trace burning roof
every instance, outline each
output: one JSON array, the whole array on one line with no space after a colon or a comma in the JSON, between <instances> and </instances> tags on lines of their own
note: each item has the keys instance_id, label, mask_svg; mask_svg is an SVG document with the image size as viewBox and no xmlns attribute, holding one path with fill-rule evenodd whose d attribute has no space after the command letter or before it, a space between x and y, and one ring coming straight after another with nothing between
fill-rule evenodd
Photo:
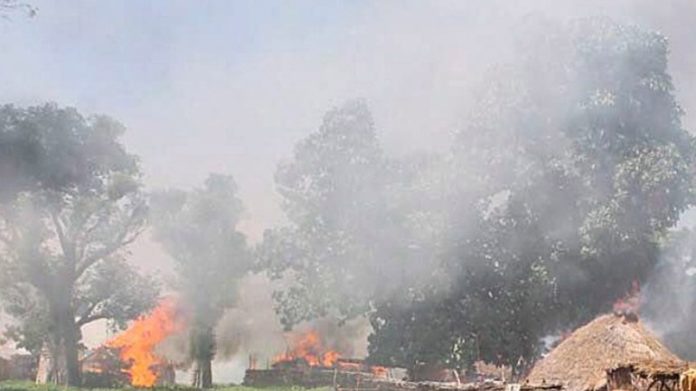
<instances>
[{"instance_id":1,"label":"burning roof","mask_svg":"<svg viewBox=\"0 0 696 391\"><path fill-rule=\"evenodd\" d=\"M163 358L156 354L155 349L161 342L171 335L182 330L183 326L180 312L174 299L165 297L151 313L134 321L127 330L106 343L106 347L119 349L121 360L128 365L125 371L129 376L132 385L140 387L150 387L156 384L165 372L169 372L170 365Z\"/></svg>"},{"instance_id":2,"label":"burning roof","mask_svg":"<svg viewBox=\"0 0 696 391\"><path fill-rule=\"evenodd\" d=\"M656 372L661 368L673 368L684 367L685 363L666 348L652 332L645 327L635 314L628 316L624 314L611 314L601 316L578 329L556 347L550 354L535 365L527 379L530 384L560 384L568 391L590 391L599 389L607 383L607 371L621 367L629 367L653 368Z\"/></svg>"},{"instance_id":3,"label":"burning roof","mask_svg":"<svg viewBox=\"0 0 696 391\"><path fill-rule=\"evenodd\" d=\"M274 357L273 361L275 365L294 362L301 361L310 366L332 367L341 355L336 351L325 346L325 344L318 331L314 330L310 330L304 333L293 334L290 339L290 345L287 351Z\"/></svg>"}]
</instances>

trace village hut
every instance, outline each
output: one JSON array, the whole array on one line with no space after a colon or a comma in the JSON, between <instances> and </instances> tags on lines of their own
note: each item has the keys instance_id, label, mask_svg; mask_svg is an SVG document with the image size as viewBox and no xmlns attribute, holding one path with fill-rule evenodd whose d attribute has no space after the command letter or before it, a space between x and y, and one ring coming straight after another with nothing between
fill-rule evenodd
<instances>
[{"instance_id":1,"label":"village hut","mask_svg":"<svg viewBox=\"0 0 696 391\"><path fill-rule=\"evenodd\" d=\"M686 370L687 364L674 355L638 318L635 314L609 314L598 317L588 324L578 329L564 340L544 358L533 367L527 379L529 384L560 384L566 391L591 391L632 390L676 391L680 373Z\"/></svg>"}]
</instances>

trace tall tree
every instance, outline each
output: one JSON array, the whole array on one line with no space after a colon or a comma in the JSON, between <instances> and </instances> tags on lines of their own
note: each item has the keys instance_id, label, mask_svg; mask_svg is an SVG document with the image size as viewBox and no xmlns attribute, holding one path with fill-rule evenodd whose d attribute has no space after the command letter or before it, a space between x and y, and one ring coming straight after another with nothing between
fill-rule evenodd
<instances>
[{"instance_id":1,"label":"tall tree","mask_svg":"<svg viewBox=\"0 0 696 391\"><path fill-rule=\"evenodd\" d=\"M460 132L452 150L454 174L450 218L446 228L441 266L450 283L412 295L412 305L386 306L373 316L375 329L370 348L373 357L408 366L433 360L464 368L478 358L515 366L532 361L540 352L540 338L550 332L574 326L610 308L612 302L630 290L633 281L644 281L656 264L659 240L693 201L694 139L680 126L681 111L674 98L672 82L667 70L667 41L661 35L632 26L623 26L606 19L576 21L566 26L547 26L524 42L518 62L495 71L478 98L479 105L466 128ZM401 330L414 330L413 344L399 344ZM439 327L424 327L432 319L438 319ZM425 345L439 334L439 344Z\"/></svg>"},{"instance_id":2,"label":"tall tree","mask_svg":"<svg viewBox=\"0 0 696 391\"><path fill-rule=\"evenodd\" d=\"M234 304L236 283L251 270L252 263L245 237L237 228L243 208L237 194L237 187L231 177L222 175L210 175L202 188L189 191L172 190L157 193L152 197L154 235L176 263L178 276L175 287L190 309L192 316L190 335L190 358L194 364L193 387L210 388L213 383L211 363L215 355L215 341L214 328L225 310Z\"/></svg>"},{"instance_id":3,"label":"tall tree","mask_svg":"<svg viewBox=\"0 0 696 391\"><path fill-rule=\"evenodd\" d=\"M388 202L391 194L399 193L399 178L408 176L413 170L410 166L386 159L379 145L370 112L364 102L356 99L330 111L325 116L319 129L297 144L292 159L279 166L275 178L277 190L283 198L282 205L289 222L286 226L266 232L258 253L261 265L268 268L274 278L291 275L291 282L275 293L282 322L288 328L302 321L329 315L345 320L368 312L378 297L388 295L396 284L415 275L406 265L419 265L413 261L419 254L419 247L408 241L413 237L408 229L407 216L396 212L395 204Z\"/></svg>"},{"instance_id":4,"label":"tall tree","mask_svg":"<svg viewBox=\"0 0 696 391\"><path fill-rule=\"evenodd\" d=\"M380 214L380 171L383 167L382 153L377 141L371 116L363 102L353 101L326 114L321 128L296 145L293 160L279 166L275 176L276 188L283 198L282 208L290 221L289 226L266 232L260 254L261 260L276 279L290 272L294 275L292 286L276 293L282 322L289 328L301 321L323 316L332 311L345 316L363 312L367 303L362 296L367 290L362 286L371 284L372 276L363 274L367 270L355 267L358 263L368 265L375 260L370 247L376 239L373 222Z\"/></svg>"},{"instance_id":5,"label":"tall tree","mask_svg":"<svg viewBox=\"0 0 696 391\"><path fill-rule=\"evenodd\" d=\"M135 240L144 227L147 208L140 189L138 165L135 157L127 153L117 139L125 129L118 123L104 116L85 118L72 108L60 108L51 104L23 109L5 105L0 111L0 136L32 140L30 151L39 151L37 155L22 156L23 150L17 151L17 157L24 157L31 168L26 187L17 187L18 194L0 208L0 221L2 296L6 311L18 319L19 324L8 332L24 347L36 352L42 346L48 346L53 358L52 377L55 382L72 385L80 385L80 371L78 355L82 326L100 319L107 319L121 325L150 307L157 294L156 285L133 271L126 261L126 246Z\"/></svg>"},{"instance_id":6,"label":"tall tree","mask_svg":"<svg viewBox=\"0 0 696 391\"><path fill-rule=\"evenodd\" d=\"M11 105L2 105L0 111L0 201L9 201L20 192L27 191L50 190L58 192L66 191L80 184L90 182L92 178L111 166L122 170L131 165L130 169L135 169L135 159L128 157L116 137L121 131L122 126L107 118L101 117L90 119L94 124L88 124L76 111L68 109L59 109L54 105L24 109L18 108ZM92 132L85 127L98 126L106 130L99 132ZM76 123L83 129L73 131L71 127ZM119 168L118 164L125 166Z\"/></svg>"}]
</instances>

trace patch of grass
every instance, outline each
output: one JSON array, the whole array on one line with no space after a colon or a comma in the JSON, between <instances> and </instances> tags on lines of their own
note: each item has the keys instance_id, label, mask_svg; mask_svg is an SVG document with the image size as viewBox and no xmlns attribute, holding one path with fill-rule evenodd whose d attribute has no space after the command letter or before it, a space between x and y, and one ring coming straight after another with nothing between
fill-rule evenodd
<instances>
[{"instance_id":1,"label":"patch of grass","mask_svg":"<svg viewBox=\"0 0 696 391\"><path fill-rule=\"evenodd\" d=\"M308 389L301 387L294 386L278 387L268 387L260 388L250 387L239 385L220 385L215 387L215 391L332 391L332 387L324 387Z\"/></svg>"},{"instance_id":2,"label":"patch of grass","mask_svg":"<svg viewBox=\"0 0 696 391\"><path fill-rule=\"evenodd\" d=\"M68 387L51 384L38 384L28 381L0 381L0 391L82 391L86 390L99 391L109 391L120 390L135 391L139 389L130 387L120 388L78 388ZM311 391L331 391L330 387L317 388L313 389L307 389L300 387L289 386L287 387L273 387L257 388L238 385L216 385L213 391ZM157 391L193 391L193 388L182 385L174 385L176 386L158 387L146 390Z\"/></svg>"},{"instance_id":3,"label":"patch of grass","mask_svg":"<svg viewBox=\"0 0 696 391\"><path fill-rule=\"evenodd\" d=\"M0 382L0 391L72 391L77 390L72 387L68 387L51 384L36 384L30 381L23 381L9 380ZM100 390L95 388L95 391Z\"/></svg>"}]
</instances>

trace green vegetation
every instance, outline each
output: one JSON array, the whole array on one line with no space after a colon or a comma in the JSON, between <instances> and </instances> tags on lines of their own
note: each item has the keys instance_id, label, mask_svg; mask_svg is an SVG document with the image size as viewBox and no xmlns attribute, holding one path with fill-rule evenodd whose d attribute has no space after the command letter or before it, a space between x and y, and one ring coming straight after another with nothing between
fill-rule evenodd
<instances>
[{"instance_id":1,"label":"green vegetation","mask_svg":"<svg viewBox=\"0 0 696 391\"><path fill-rule=\"evenodd\" d=\"M267 231L257 258L274 279L292 275L292 284L284 284L275 295L281 319L286 327L329 314L343 321L363 314L370 318L373 330L369 338L369 360L378 364L413 369L424 363L463 369L480 360L510 366L519 375L543 353L542 337L577 326L606 311L636 283L645 284L659 260L661 241L686 209L694 204L695 138L684 129L667 66L667 40L660 34L604 19L589 19L534 31L523 39L515 63L492 70L476 95L477 102L446 153L390 155L381 146L368 106L362 102L350 102L328 113L319 129L297 143L292 159L279 165L275 179L288 224Z\"/></svg>"},{"instance_id":2,"label":"green vegetation","mask_svg":"<svg viewBox=\"0 0 696 391\"><path fill-rule=\"evenodd\" d=\"M509 366L517 378L547 349L543 338L573 328L606 311L637 284L648 286L658 270L669 286L688 286L696 269L682 261L695 255L690 234L672 235L682 214L696 205L696 136L684 128L668 66L668 41L658 33L602 19L591 19L553 26L545 24L521 36L510 63L495 67L472 95L475 100L446 150L392 154L382 143L366 101L354 100L327 112L319 128L298 142L291 157L278 165L274 179L285 220L267 230L257 247L246 244L242 203L233 177L212 174L200 188L149 192L138 159L120 142L125 126L105 116L84 116L75 109L52 104L30 107L0 106L0 312L13 318L1 335L35 355L47 351L47 381L65 385L99 384L81 376L82 327L99 320L118 328L152 308L159 294L158 279L139 274L137 260L127 248L147 230L172 260L176 274L168 286L188 315L183 363L193 367L193 386L213 388L212 363L221 340L216 340L215 329L226 310L235 306L237 284L252 271L267 274L275 283L273 297L280 322L287 329L325 317L343 323L362 316L371 321L367 362L416 370L424 367L466 369L481 361ZM695 314L696 299L681 306L665 306L663 299L644 307L668 320L667 307ZM57 387L11 382L0 385L0 390L52 389ZM695 341L691 319L670 340ZM242 336L230 344L253 353ZM0 18L4 8L21 2L0 0ZM689 296L679 291L672 298Z\"/></svg>"},{"instance_id":3,"label":"green vegetation","mask_svg":"<svg viewBox=\"0 0 696 391\"><path fill-rule=\"evenodd\" d=\"M78 359L83 326L99 320L109 321L113 326L120 327L151 308L159 294L156 281L137 272L128 256L127 248L146 227L147 201L140 182L141 176L137 157L129 153L119 140L125 129L120 123L105 116L83 116L74 109L47 104L26 108L5 105L0 108L0 151L11 150L17 153L1 159L10 174L0 176L0 182L9 179L10 189L4 191L0 211L0 239L3 251L0 261L0 294L3 306L2 311L14 318L15 323L8 327L5 334L19 346L35 354L47 347L52 358L48 378L62 384L81 385L81 372Z\"/></svg>"},{"instance_id":4,"label":"green vegetation","mask_svg":"<svg viewBox=\"0 0 696 391\"><path fill-rule=\"evenodd\" d=\"M233 285L246 275L251 266L251 259L244 235L236 229L243 211L242 203L237 194L237 187L232 176L210 174L203 187L192 191L172 190L157 192L152 196L152 224L156 239L171 256L178 273L177 286L181 301L187 306L191 317L190 336L188 351L189 359L194 365L193 387L212 388L213 382L211 363L216 351L215 326L226 309L234 305L235 293Z\"/></svg>"}]
</instances>

